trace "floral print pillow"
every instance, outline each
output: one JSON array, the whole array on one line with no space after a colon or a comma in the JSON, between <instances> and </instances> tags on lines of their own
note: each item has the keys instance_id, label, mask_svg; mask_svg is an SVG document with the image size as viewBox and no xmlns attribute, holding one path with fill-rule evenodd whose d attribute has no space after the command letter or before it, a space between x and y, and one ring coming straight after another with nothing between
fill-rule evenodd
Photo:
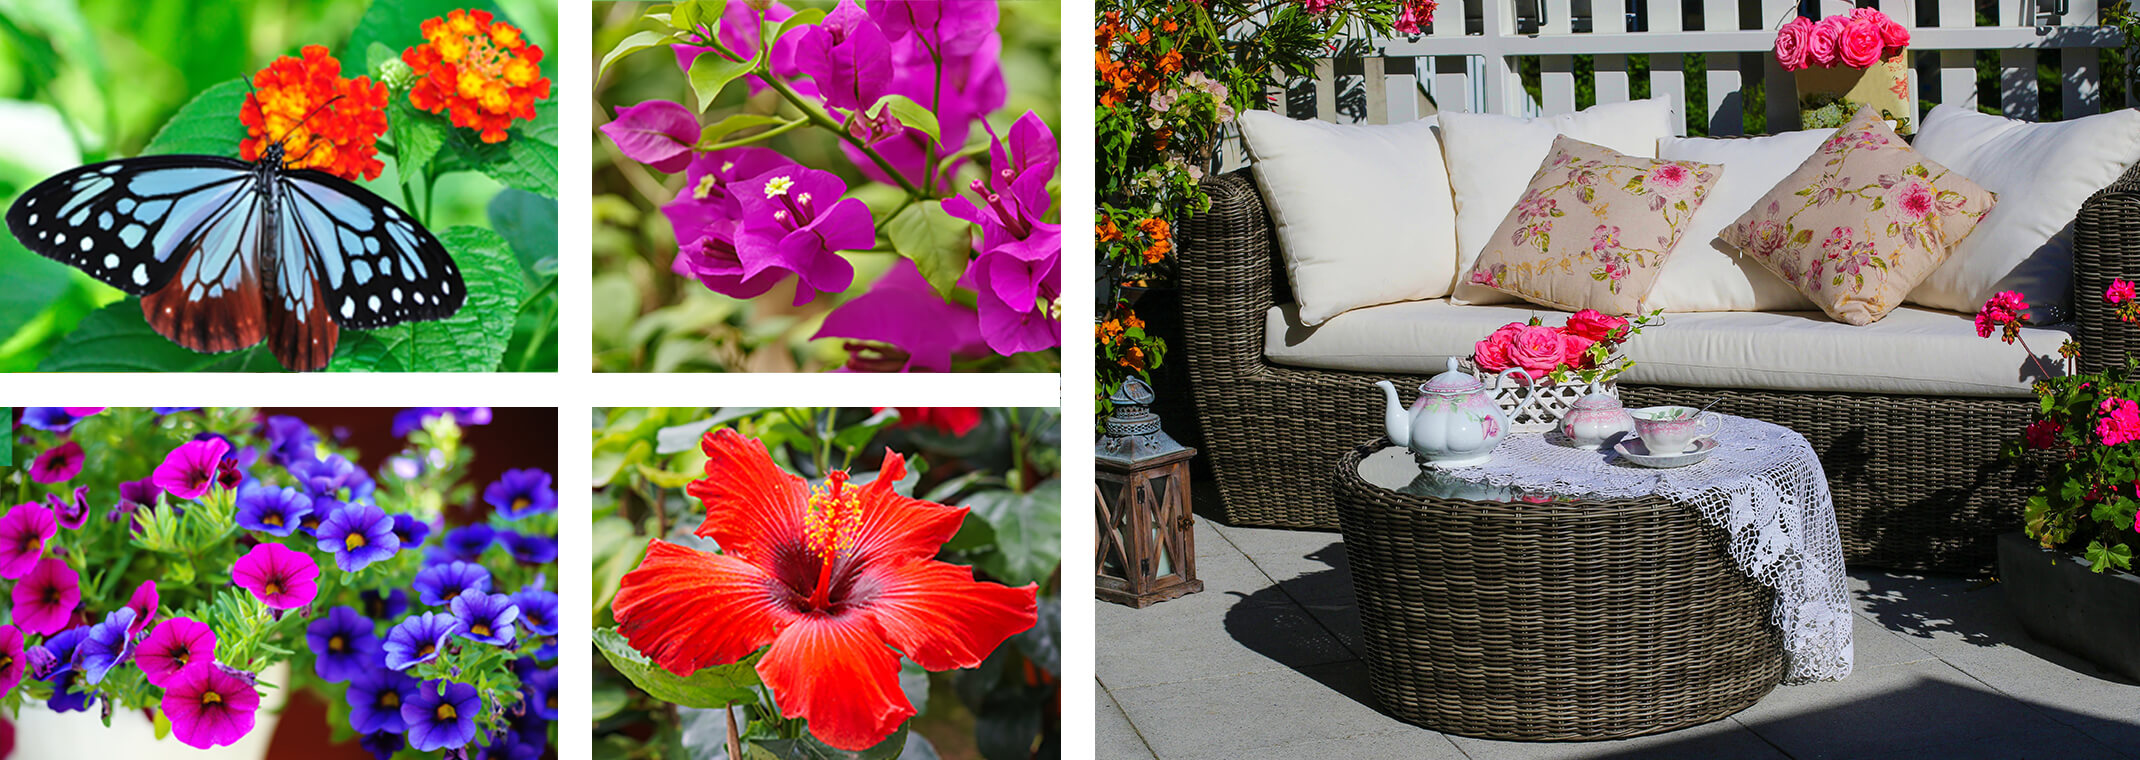
<instances>
[{"instance_id":1,"label":"floral print pillow","mask_svg":"<svg viewBox=\"0 0 2140 760\"><path fill-rule=\"evenodd\" d=\"M1863 108L1810 158L1719 236L1797 288L1835 320L1859 326L1874 323L1902 304L1908 293L1942 264L1996 203L1995 194L1913 151L1871 108Z\"/></svg>"},{"instance_id":2,"label":"floral print pillow","mask_svg":"<svg viewBox=\"0 0 2140 760\"><path fill-rule=\"evenodd\" d=\"M1479 256L1469 276L1472 283L1488 286L1539 304L1570 311L1589 309L1618 316L1639 313L1663 266L1719 176L1722 166L1631 156L1562 135L1556 138L1547 158L1516 205Z\"/></svg>"}]
</instances>

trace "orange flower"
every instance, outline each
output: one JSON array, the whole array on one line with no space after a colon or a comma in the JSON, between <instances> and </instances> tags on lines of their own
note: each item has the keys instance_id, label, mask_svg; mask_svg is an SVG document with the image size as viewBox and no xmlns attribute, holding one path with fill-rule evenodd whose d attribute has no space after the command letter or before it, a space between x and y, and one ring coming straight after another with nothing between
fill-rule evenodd
<instances>
[{"instance_id":1,"label":"orange flower","mask_svg":"<svg viewBox=\"0 0 2140 760\"><path fill-rule=\"evenodd\" d=\"M1137 317L1132 313L1123 315L1122 321L1124 326L1129 329L1143 329L1146 325Z\"/></svg>"},{"instance_id":2,"label":"orange flower","mask_svg":"<svg viewBox=\"0 0 2140 760\"><path fill-rule=\"evenodd\" d=\"M1111 217L1103 217L1102 222L1096 226L1096 233L1098 242L1104 243L1116 241L1122 239L1122 232Z\"/></svg>"},{"instance_id":3,"label":"orange flower","mask_svg":"<svg viewBox=\"0 0 2140 760\"><path fill-rule=\"evenodd\" d=\"M1123 333L1122 325L1114 319L1110 319L1095 327L1102 343L1114 343Z\"/></svg>"},{"instance_id":4,"label":"orange flower","mask_svg":"<svg viewBox=\"0 0 2140 760\"><path fill-rule=\"evenodd\" d=\"M449 111L453 125L478 130L484 143L503 142L513 121L535 119L534 101L550 97L551 81L540 76L541 47L526 44L517 28L505 23L494 23L489 12L453 10L445 17L426 20L421 27L427 43L405 50L402 57L419 78L410 93L411 104L430 113Z\"/></svg>"},{"instance_id":5,"label":"orange flower","mask_svg":"<svg viewBox=\"0 0 2140 760\"><path fill-rule=\"evenodd\" d=\"M1163 261L1172 249L1172 242L1162 240L1154 243L1143 252L1143 258L1147 264L1157 264Z\"/></svg>"},{"instance_id":6,"label":"orange flower","mask_svg":"<svg viewBox=\"0 0 2140 760\"><path fill-rule=\"evenodd\" d=\"M339 77L340 64L321 45L304 46L301 59L283 55L253 77L254 92L245 97L239 120L248 128L248 137L240 144L240 157L255 162L273 145L281 145L285 168L313 168L350 180L378 178L384 166L376 156L376 140L386 129L387 87L362 76L354 80Z\"/></svg>"},{"instance_id":7,"label":"orange flower","mask_svg":"<svg viewBox=\"0 0 2140 760\"><path fill-rule=\"evenodd\" d=\"M1177 49L1164 54L1158 61L1158 70L1163 73L1172 73L1182 70L1184 60L1182 55Z\"/></svg>"},{"instance_id":8,"label":"orange flower","mask_svg":"<svg viewBox=\"0 0 2140 760\"><path fill-rule=\"evenodd\" d=\"M1171 239L1171 233L1170 226L1167 220L1159 218L1148 218L1138 222L1136 226L1140 231L1156 240L1163 241Z\"/></svg>"},{"instance_id":9,"label":"orange flower","mask_svg":"<svg viewBox=\"0 0 2140 760\"><path fill-rule=\"evenodd\" d=\"M1173 132L1172 128L1162 128L1153 132L1154 148L1156 150L1163 151L1167 149Z\"/></svg>"},{"instance_id":10,"label":"orange flower","mask_svg":"<svg viewBox=\"0 0 2140 760\"><path fill-rule=\"evenodd\" d=\"M1160 26L1162 31L1171 33L1179 30L1180 26L1178 22L1170 18L1168 19L1163 19Z\"/></svg>"}]
</instances>

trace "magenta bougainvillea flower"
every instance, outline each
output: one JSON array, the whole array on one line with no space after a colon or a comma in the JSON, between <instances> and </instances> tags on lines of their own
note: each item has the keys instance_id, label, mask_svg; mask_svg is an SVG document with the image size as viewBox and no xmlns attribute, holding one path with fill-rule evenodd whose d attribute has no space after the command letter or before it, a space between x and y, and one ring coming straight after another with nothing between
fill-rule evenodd
<instances>
[{"instance_id":1,"label":"magenta bougainvillea flower","mask_svg":"<svg viewBox=\"0 0 2140 760\"><path fill-rule=\"evenodd\" d=\"M13 626L0 626L0 698L4 698L22 681L25 671L25 655L24 638L20 629Z\"/></svg>"},{"instance_id":2,"label":"magenta bougainvillea flower","mask_svg":"<svg viewBox=\"0 0 2140 760\"><path fill-rule=\"evenodd\" d=\"M599 127L616 145L625 156L663 172L672 174L685 169L692 159L692 151L700 136L701 128L693 111L675 102L660 100L650 100L631 106L618 109L613 120Z\"/></svg>"},{"instance_id":3,"label":"magenta bougainvillea flower","mask_svg":"<svg viewBox=\"0 0 2140 760\"><path fill-rule=\"evenodd\" d=\"M232 582L250 591L267 606L274 609L291 609L309 604L317 594L316 580L321 572L313 560L306 555L278 544L260 544L239 559L232 571Z\"/></svg>"},{"instance_id":4,"label":"magenta bougainvillea flower","mask_svg":"<svg viewBox=\"0 0 2140 760\"><path fill-rule=\"evenodd\" d=\"M188 500L198 499L216 484L217 472L221 461L230 448L228 442L220 438L187 442L168 453L163 461L154 471L152 481L155 486L179 499Z\"/></svg>"},{"instance_id":5,"label":"magenta bougainvillea flower","mask_svg":"<svg viewBox=\"0 0 2140 760\"><path fill-rule=\"evenodd\" d=\"M161 706L172 726L172 734L186 745L202 750L232 744L252 730L260 697L251 684L208 660L189 665L169 680Z\"/></svg>"},{"instance_id":6,"label":"magenta bougainvillea flower","mask_svg":"<svg viewBox=\"0 0 2140 760\"><path fill-rule=\"evenodd\" d=\"M50 484L65 482L80 473L85 463L84 452L80 443L70 440L38 454L28 468L31 479L39 483Z\"/></svg>"},{"instance_id":7,"label":"magenta bougainvillea flower","mask_svg":"<svg viewBox=\"0 0 2140 760\"><path fill-rule=\"evenodd\" d=\"M727 4L718 31L721 43L741 57L731 60L753 61L761 44L760 12L753 5L764 6L764 19L778 26L794 15L793 10L779 3L740 2ZM775 44L770 63L774 74L785 77L795 74L795 57L800 35L789 34ZM673 49L679 68L687 72L698 57L704 54L717 54L712 46L676 44ZM750 76L748 80L751 92L755 94L766 86L757 76ZM796 83L799 91L804 89L806 83Z\"/></svg>"},{"instance_id":8,"label":"magenta bougainvillea flower","mask_svg":"<svg viewBox=\"0 0 2140 760\"><path fill-rule=\"evenodd\" d=\"M54 513L46 507L32 503L19 505L0 517L0 578L19 579L30 573L42 555L47 542L58 532Z\"/></svg>"},{"instance_id":9,"label":"magenta bougainvillea flower","mask_svg":"<svg viewBox=\"0 0 2140 760\"><path fill-rule=\"evenodd\" d=\"M954 354L969 354L984 350L974 309L939 297L911 260L902 257L888 274L872 286L870 291L843 304L830 313L813 339L833 337L873 341L896 346L904 355L897 358L897 366L867 368L876 371L920 371L949 372ZM857 354L857 361L867 361Z\"/></svg>"},{"instance_id":10,"label":"magenta bougainvillea flower","mask_svg":"<svg viewBox=\"0 0 2140 760\"><path fill-rule=\"evenodd\" d=\"M735 246L747 278L775 269L796 274L799 280L795 301L799 305L814 299L818 294L843 292L852 283L853 267L835 251L869 249L876 240L871 214L861 200L841 198L848 187L833 173L798 166L768 173L735 185L742 226Z\"/></svg>"},{"instance_id":11,"label":"magenta bougainvillea flower","mask_svg":"<svg viewBox=\"0 0 2140 760\"><path fill-rule=\"evenodd\" d=\"M142 582L131 595L126 607L135 611L136 617L128 632L132 636L137 637L148 627L159 610L160 601L155 580L151 579Z\"/></svg>"},{"instance_id":12,"label":"magenta bougainvillea flower","mask_svg":"<svg viewBox=\"0 0 2140 760\"><path fill-rule=\"evenodd\" d=\"M891 50L885 35L877 23L851 0L841 0L840 4L819 24L809 28L799 36L795 60L797 69L813 78L824 105L848 111L868 109L884 95L891 79Z\"/></svg>"},{"instance_id":13,"label":"magenta bougainvillea flower","mask_svg":"<svg viewBox=\"0 0 2140 760\"><path fill-rule=\"evenodd\" d=\"M54 514L59 526L71 530L80 530L86 523L90 510L87 500L88 486L79 486L74 491L72 501L63 501L57 493L46 494L47 504Z\"/></svg>"},{"instance_id":14,"label":"magenta bougainvillea flower","mask_svg":"<svg viewBox=\"0 0 2140 760\"><path fill-rule=\"evenodd\" d=\"M171 678L195 663L213 663L217 637L207 625L185 617L175 617L157 625L139 647L135 659L150 684L166 689L172 685Z\"/></svg>"},{"instance_id":15,"label":"magenta bougainvillea flower","mask_svg":"<svg viewBox=\"0 0 2140 760\"><path fill-rule=\"evenodd\" d=\"M51 636L66 628L80 599L79 575L63 561L55 557L46 557L36 562L32 570L15 585L11 593L14 622L25 632L46 636Z\"/></svg>"},{"instance_id":16,"label":"magenta bougainvillea flower","mask_svg":"<svg viewBox=\"0 0 2140 760\"><path fill-rule=\"evenodd\" d=\"M1060 159L1051 130L1030 111L1013 126L1010 150L999 137L991 135L994 172L986 183L976 180L970 189L984 201L979 207L962 197L944 201L945 213L980 225L983 235L976 247L979 253L966 272L978 294L977 305L982 335L992 349L1003 354L1046 349L1060 344L1060 306L1061 226L1043 221L1052 200L1046 188Z\"/></svg>"},{"instance_id":17,"label":"magenta bougainvillea flower","mask_svg":"<svg viewBox=\"0 0 2140 760\"><path fill-rule=\"evenodd\" d=\"M758 147L741 147L695 155L685 170L686 180L683 191L662 207L679 241L688 242L698 236L715 234L705 229L718 224L727 226L726 240L733 244L733 226L742 213L732 189L733 184L763 175L768 172L794 166L795 162L770 149Z\"/></svg>"}]
</instances>

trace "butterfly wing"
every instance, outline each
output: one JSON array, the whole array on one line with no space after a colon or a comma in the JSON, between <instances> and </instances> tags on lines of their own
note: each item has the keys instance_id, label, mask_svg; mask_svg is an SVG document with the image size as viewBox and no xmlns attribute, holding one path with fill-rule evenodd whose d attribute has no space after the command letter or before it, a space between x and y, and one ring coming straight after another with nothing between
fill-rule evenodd
<instances>
[{"instance_id":1,"label":"butterfly wing","mask_svg":"<svg viewBox=\"0 0 2140 760\"><path fill-rule=\"evenodd\" d=\"M26 191L10 208L6 217L10 231L30 250L75 267L108 284L136 296L161 290L180 270L185 252L196 246L207 222L228 212L249 193L252 177L250 165L234 159L211 156L168 155L133 158L88 165L51 177Z\"/></svg>"},{"instance_id":2,"label":"butterfly wing","mask_svg":"<svg viewBox=\"0 0 2140 760\"><path fill-rule=\"evenodd\" d=\"M291 272L308 267L323 295L317 302L342 328L372 329L410 321L435 320L453 315L465 301L465 287L459 268L438 240L405 212L355 184L315 170L284 171L284 226L295 228L303 245L299 248L284 247L281 265ZM293 261L300 253L305 262Z\"/></svg>"}]
</instances>

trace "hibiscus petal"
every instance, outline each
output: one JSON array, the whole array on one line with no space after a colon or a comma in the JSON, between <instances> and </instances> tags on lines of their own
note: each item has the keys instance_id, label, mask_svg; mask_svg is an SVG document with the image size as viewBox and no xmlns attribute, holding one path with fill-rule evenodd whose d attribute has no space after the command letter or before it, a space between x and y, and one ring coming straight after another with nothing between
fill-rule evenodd
<instances>
[{"instance_id":1,"label":"hibiscus petal","mask_svg":"<svg viewBox=\"0 0 2140 760\"><path fill-rule=\"evenodd\" d=\"M1036 622L1036 584L1016 588L973 580L972 568L931 560L872 568L862 583L877 583L876 595L864 603L893 645L928 670L976 667L1006 638L1031 628Z\"/></svg>"},{"instance_id":2,"label":"hibiscus petal","mask_svg":"<svg viewBox=\"0 0 2140 760\"><path fill-rule=\"evenodd\" d=\"M648 554L639 567L625 575L612 606L621 634L637 649L671 672L686 676L705 666L737 662L771 640L800 615L777 601L793 593L767 571L732 556L702 552L658 539L650 542Z\"/></svg>"},{"instance_id":3,"label":"hibiscus petal","mask_svg":"<svg viewBox=\"0 0 2140 760\"><path fill-rule=\"evenodd\" d=\"M860 751L879 743L916 712L898 686L899 656L885 645L867 616L855 615L832 616L812 615L801 618L784 630L756 667L761 679L775 691L785 717L808 719L811 733L828 745L844 750Z\"/></svg>"},{"instance_id":4,"label":"hibiscus petal","mask_svg":"<svg viewBox=\"0 0 2140 760\"><path fill-rule=\"evenodd\" d=\"M867 564L887 563L894 564L931 558L962 526L967 509L950 507L897 495L890 486L905 476L904 457L895 452L888 452L876 480L862 487L863 522L857 531L852 555Z\"/></svg>"},{"instance_id":5,"label":"hibiscus petal","mask_svg":"<svg viewBox=\"0 0 2140 760\"><path fill-rule=\"evenodd\" d=\"M808 490L803 480L776 467L762 444L724 427L703 438L702 449L709 457L705 466L706 478L688 484L687 493L707 505L707 517L695 534L712 538L729 554L763 565L785 551L802 551L803 542L802 521Z\"/></svg>"}]
</instances>

